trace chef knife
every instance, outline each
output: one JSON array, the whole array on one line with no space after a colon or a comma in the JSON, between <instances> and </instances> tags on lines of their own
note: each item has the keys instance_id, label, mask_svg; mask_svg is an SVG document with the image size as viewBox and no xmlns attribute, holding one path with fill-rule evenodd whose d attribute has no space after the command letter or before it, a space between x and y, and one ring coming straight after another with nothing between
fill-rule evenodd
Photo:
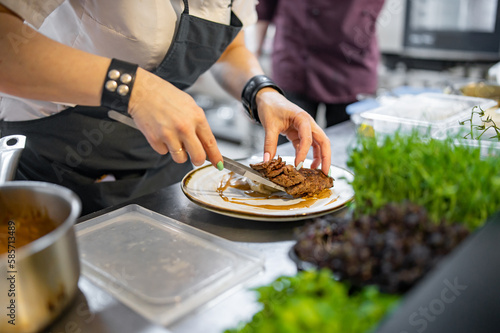
<instances>
[{"instance_id":1,"label":"chef knife","mask_svg":"<svg viewBox=\"0 0 500 333\"><path fill-rule=\"evenodd\" d=\"M245 165L231 159L227 157L223 156L224 168L237 174L247 178L253 181L264 185L270 187L279 191L286 191L283 187L274 183L260 175L257 171Z\"/></svg>"},{"instance_id":2,"label":"chef knife","mask_svg":"<svg viewBox=\"0 0 500 333\"><path fill-rule=\"evenodd\" d=\"M284 188L274 183L260 175L257 171L247 166L233 160L227 157L223 156L224 168L237 174L247 178L255 182L259 183L277 190L286 192ZM125 124L131 127L138 129L138 128L133 119L127 116L113 110L108 111L108 115L110 118Z\"/></svg>"}]
</instances>

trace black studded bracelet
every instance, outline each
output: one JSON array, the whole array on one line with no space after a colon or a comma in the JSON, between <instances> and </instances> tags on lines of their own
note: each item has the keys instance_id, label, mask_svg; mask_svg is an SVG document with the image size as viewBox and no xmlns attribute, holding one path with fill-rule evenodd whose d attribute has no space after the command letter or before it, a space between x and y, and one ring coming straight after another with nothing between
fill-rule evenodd
<instances>
[{"instance_id":1,"label":"black studded bracelet","mask_svg":"<svg viewBox=\"0 0 500 333\"><path fill-rule=\"evenodd\" d=\"M242 92L242 103L249 117L255 122L260 123L260 121L257 110L256 99L257 92L266 87L270 87L274 89L284 96L284 93L270 78L264 75L258 75L251 78L246 84Z\"/></svg>"},{"instance_id":2,"label":"black studded bracelet","mask_svg":"<svg viewBox=\"0 0 500 333\"><path fill-rule=\"evenodd\" d=\"M124 113L128 113L128 106L135 78L138 65L116 59L112 59L112 60L106 74L102 91L101 101L101 105L110 109Z\"/></svg>"}]
</instances>

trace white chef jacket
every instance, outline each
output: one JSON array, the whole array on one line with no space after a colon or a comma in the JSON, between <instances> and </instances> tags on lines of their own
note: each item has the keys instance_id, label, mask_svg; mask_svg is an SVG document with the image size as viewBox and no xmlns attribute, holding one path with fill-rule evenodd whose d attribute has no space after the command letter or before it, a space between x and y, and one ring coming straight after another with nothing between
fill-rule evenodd
<instances>
[{"instance_id":1,"label":"white chef jacket","mask_svg":"<svg viewBox=\"0 0 500 333\"><path fill-rule=\"evenodd\" d=\"M59 42L87 52L110 58L116 58L137 64L141 67L148 70L156 68L163 59L169 48L179 19L184 7L182 0L41 0L0 0L1 4L15 12L39 32ZM51 115L65 109L67 105L19 98L0 93L0 118L9 121L19 121L35 119ZM188 0L191 15L224 24L230 24L230 0ZM233 0L232 9L245 26L254 24L257 19L255 8L257 0ZM29 35L23 37L29 40Z\"/></svg>"}]
</instances>

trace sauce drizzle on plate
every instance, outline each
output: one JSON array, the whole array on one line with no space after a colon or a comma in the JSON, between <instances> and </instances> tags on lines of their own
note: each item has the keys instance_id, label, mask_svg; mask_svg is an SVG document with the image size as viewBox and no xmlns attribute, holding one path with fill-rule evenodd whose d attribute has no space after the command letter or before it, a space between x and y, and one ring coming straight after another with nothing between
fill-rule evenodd
<instances>
[{"instance_id":1,"label":"sauce drizzle on plate","mask_svg":"<svg viewBox=\"0 0 500 333\"><path fill-rule=\"evenodd\" d=\"M252 190L245 178L230 172L228 177L223 177L220 182L219 186L217 188L217 192L224 201L236 204L249 206L258 208L274 210L290 210L304 208L308 208L321 199L329 198L332 194L331 189L326 189L319 193L313 196L304 197L299 199L294 198L283 192L277 192L269 194L266 194ZM243 192L246 198L231 198L225 195L224 193L229 187ZM275 205L259 203L258 201L270 199L280 199L282 200L279 205ZM327 205L328 205L336 201L338 197L331 200ZM290 204L283 204L283 201L290 201Z\"/></svg>"}]
</instances>

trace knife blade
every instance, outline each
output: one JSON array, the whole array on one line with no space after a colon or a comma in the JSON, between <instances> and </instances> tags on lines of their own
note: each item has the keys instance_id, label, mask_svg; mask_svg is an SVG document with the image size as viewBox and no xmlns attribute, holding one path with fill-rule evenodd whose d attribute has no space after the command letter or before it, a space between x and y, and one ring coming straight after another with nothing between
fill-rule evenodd
<instances>
[{"instance_id":1,"label":"knife blade","mask_svg":"<svg viewBox=\"0 0 500 333\"><path fill-rule=\"evenodd\" d=\"M257 171L247 166L233 160L227 157L223 156L224 168L237 174L247 178L258 183L262 184L280 191L286 192L283 187L274 183L260 175ZM133 119L114 110L107 111L110 118L120 122L133 128L138 129L138 128Z\"/></svg>"},{"instance_id":2,"label":"knife blade","mask_svg":"<svg viewBox=\"0 0 500 333\"><path fill-rule=\"evenodd\" d=\"M265 178L259 173L251 168L243 164L224 156L223 157L224 168L237 174L256 182L280 191L286 192L282 186L276 184Z\"/></svg>"},{"instance_id":3,"label":"knife blade","mask_svg":"<svg viewBox=\"0 0 500 333\"><path fill-rule=\"evenodd\" d=\"M138 130L140 130L139 129L136 124L132 118L123 114L113 110L109 110L108 113L108 117L122 123Z\"/></svg>"}]
</instances>

